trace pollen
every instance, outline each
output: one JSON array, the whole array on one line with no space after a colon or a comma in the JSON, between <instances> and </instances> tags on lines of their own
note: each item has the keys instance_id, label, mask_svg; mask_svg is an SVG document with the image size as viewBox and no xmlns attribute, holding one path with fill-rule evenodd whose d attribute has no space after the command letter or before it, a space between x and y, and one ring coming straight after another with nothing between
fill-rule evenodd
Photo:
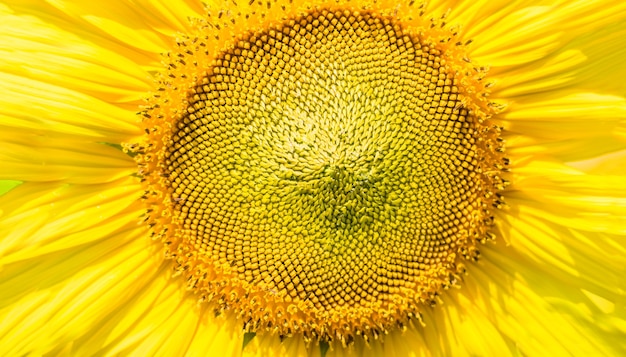
<instances>
[{"instance_id":1,"label":"pollen","mask_svg":"<svg viewBox=\"0 0 626 357\"><path fill-rule=\"evenodd\" d=\"M347 345L359 335L367 340L420 319L420 311L434 304L442 291L463 280L464 265L479 258L479 243L492 239L493 211L502 204L498 191L506 184L502 174L506 169L500 130L490 119L496 111L483 84L485 69L474 66L464 53L465 48L439 20L401 19L392 12L336 6L325 8L313 8L293 14L288 13L248 30L232 30L244 16L215 14L197 24L197 33L179 38L177 50L169 54L159 87L142 113L147 135L134 149L146 188L147 222L191 291L217 311L234 310L247 331L302 335L308 340L338 341Z\"/></svg>"}]
</instances>

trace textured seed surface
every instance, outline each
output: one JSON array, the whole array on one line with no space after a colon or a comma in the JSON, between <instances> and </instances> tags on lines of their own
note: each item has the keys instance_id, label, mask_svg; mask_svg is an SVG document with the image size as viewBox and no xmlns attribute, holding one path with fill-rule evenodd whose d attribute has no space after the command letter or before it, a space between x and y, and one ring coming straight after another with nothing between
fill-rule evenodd
<instances>
[{"instance_id":1,"label":"textured seed surface","mask_svg":"<svg viewBox=\"0 0 626 357\"><path fill-rule=\"evenodd\" d=\"M457 280L463 269L461 260L477 258L476 242L488 236L490 194L494 184L484 175L485 145L479 138L487 131L464 105L452 67L439 48L421 37L408 34L391 19L366 12L319 10L242 38L229 50L219 55L214 66L193 85L182 114L174 123L169 144L164 147L162 164L169 188L172 215L176 218L173 234L165 239L190 283L205 299L218 301L222 309L235 308L251 331L263 327L286 333L300 330L309 336L331 339L361 334L373 335L418 314L422 304L432 302L436 294Z\"/></svg>"}]
</instances>

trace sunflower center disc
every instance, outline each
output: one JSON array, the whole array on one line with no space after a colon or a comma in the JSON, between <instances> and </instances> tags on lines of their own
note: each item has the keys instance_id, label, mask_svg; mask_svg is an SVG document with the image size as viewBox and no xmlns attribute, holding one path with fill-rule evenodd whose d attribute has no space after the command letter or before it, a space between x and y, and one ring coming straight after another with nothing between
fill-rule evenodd
<instances>
[{"instance_id":1,"label":"sunflower center disc","mask_svg":"<svg viewBox=\"0 0 626 357\"><path fill-rule=\"evenodd\" d=\"M318 10L257 33L249 34L216 58L215 65L197 79L161 153L170 214L173 218L164 236L172 256L193 287L204 299L216 302L220 309L235 309L249 330L268 328L283 334L301 332L308 337L349 340L356 334L372 336L419 315L420 306L459 278L463 259L476 258L476 242L486 237L490 219L488 195L494 185L482 174L485 158L491 154L478 139L486 131L466 108L452 69L440 48L424 39L404 32L400 25L386 17L367 12Z\"/></svg>"}]
</instances>

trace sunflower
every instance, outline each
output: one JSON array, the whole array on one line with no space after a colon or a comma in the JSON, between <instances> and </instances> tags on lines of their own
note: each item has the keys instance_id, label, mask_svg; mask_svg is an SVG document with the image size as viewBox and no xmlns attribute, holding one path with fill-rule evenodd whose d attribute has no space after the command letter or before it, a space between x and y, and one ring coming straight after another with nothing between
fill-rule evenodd
<instances>
[{"instance_id":1,"label":"sunflower","mask_svg":"<svg viewBox=\"0 0 626 357\"><path fill-rule=\"evenodd\" d=\"M95 6L85 1L3 0L0 6L1 28L0 146L0 354L4 356L43 355L306 355L317 356L622 355L626 353L626 164L626 5L609 1L313 1L200 1L112 0Z\"/></svg>"}]
</instances>

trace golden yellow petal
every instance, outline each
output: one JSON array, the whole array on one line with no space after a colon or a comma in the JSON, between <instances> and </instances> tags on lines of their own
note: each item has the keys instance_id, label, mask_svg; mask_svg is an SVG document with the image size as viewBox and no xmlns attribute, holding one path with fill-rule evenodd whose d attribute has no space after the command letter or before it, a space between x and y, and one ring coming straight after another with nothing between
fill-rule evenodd
<instances>
[{"instance_id":1,"label":"golden yellow petal","mask_svg":"<svg viewBox=\"0 0 626 357\"><path fill-rule=\"evenodd\" d=\"M466 35L474 39L476 45L471 55L478 61L494 67L517 65L539 59L560 48L564 43L582 34L589 33L610 23L624 20L626 7L623 3L617 4L612 1L580 1L561 1L537 3L530 6L521 2L517 4L513 3L502 12L495 12L482 19L480 25L469 28ZM463 17L458 18L462 21Z\"/></svg>"},{"instance_id":2,"label":"golden yellow petal","mask_svg":"<svg viewBox=\"0 0 626 357\"><path fill-rule=\"evenodd\" d=\"M622 97L581 92L567 96L526 102L511 103L506 113L502 113L503 125L507 131L507 149L510 154L552 156L564 161L577 161L595 157L599 155L609 153L624 146L621 137L626 128L626 100ZM582 145L584 141L591 145Z\"/></svg>"},{"instance_id":3,"label":"golden yellow petal","mask_svg":"<svg viewBox=\"0 0 626 357\"><path fill-rule=\"evenodd\" d=\"M104 102L88 95L64 88L62 82L60 86L42 82L7 73L0 73L0 80L3 84L0 88L0 127L2 131L9 130L21 130L30 134L43 135L63 134L83 138L87 137L97 141L112 143L119 143L137 135L139 130L136 124L132 112Z\"/></svg>"},{"instance_id":4,"label":"golden yellow petal","mask_svg":"<svg viewBox=\"0 0 626 357\"><path fill-rule=\"evenodd\" d=\"M58 184L25 183L6 194L0 197L0 205L3 210L0 215L0 233L3 238L0 242L0 264L6 264L35 258L42 255L82 245L105 238L127 224L137 219L141 213L141 207L136 200L139 194L136 180L128 178L107 184L80 186L69 186L63 183Z\"/></svg>"},{"instance_id":5,"label":"golden yellow petal","mask_svg":"<svg viewBox=\"0 0 626 357\"><path fill-rule=\"evenodd\" d=\"M564 281L575 281L578 286L606 298L617 299L624 291L625 283L620 281L626 272L624 265L624 257L625 246L615 244L617 236L607 234L583 232L564 228L552 223L545 219L526 215L516 219L501 220L502 229L507 231L506 238L514 248L522 254L527 262L531 263L537 269L543 270L547 278Z\"/></svg>"},{"instance_id":6,"label":"golden yellow petal","mask_svg":"<svg viewBox=\"0 0 626 357\"><path fill-rule=\"evenodd\" d=\"M199 315L198 324L193 339L189 345L186 355L190 357L202 357L212 355L235 356L240 356L242 352L243 340L243 335L239 321L233 315L226 315L219 317L213 317L212 311L203 313L203 315Z\"/></svg>"},{"instance_id":7,"label":"golden yellow petal","mask_svg":"<svg viewBox=\"0 0 626 357\"><path fill-rule=\"evenodd\" d=\"M2 282L7 285L2 291L2 296L16 289L23 291L21 295L10 298L12 303L7 305L3 303L0 312L0 355L8 356L19 355L42 355L54 349L69 343L77 344L87 331L93 331L121 306L134 296L142 287L142 282L157 265L146 247L146 242L140 238L145 234L144 228L133 228L133 230L122 230L102 240L53 253L44 259L18 263L4 267L3 275L7 271L16 277ZM42 271L48 267L60 275L44 276L42 281Z\"/></svg>"},{"instance_id":8,"label":"golden yellow petal","mask_svg":"<svg viewBox=\"0 0 626 357\"><path fill-rule=\"evenodd\" d=\"M607 22L596 22L599 28L593 32L583 33L579 37L565 39L562 44L545 56L535 61L519 66L502 68L492 67L491 73L496 83L493 93L494 97L516 102L531 103L535 101L544 101L564 96L593 92L600 94L606 94L624 97L624 84L614 78L622 78L626 73L626 66L623 66L623 59L626 54L626 28L624 24L626 17L613 23ZM622 18L626 12L622 10Z\"/></svg>"},{"instance_id":9,"label":"golden yellow petal","mask_svg":"<svg viewBox=\"0 0 626 357\"><path fill-rule=\"evenodd\" d=\"M205 7L210 2L204 3L192 0L175 1L161 0L140 0L135 2L140 11L151 15L146 19L155 30L169 37L175 31L183 32L189 30L190 26L190 18L203 17L206 11Z\"/></svg>"},{"instance_id":10,"label":"golden yellow petal","mask_svg":"<svg viewBox=\"0 0 626 357\"><path fill-rule=\"evenodd\" d=\"M521 352L526 355L619 355L625 344L619 339L620 333L619 329L625 321L621 312L616 315L606 315L598 311L589 311L586 318L579 320L577 315L593 306L581 290L580 282L573 279L556 279L546 274L547 270L538 269L515 250L514 246L496 246L483 249L484 257L482 263L468 268L467 284L472 287L458 296L465 295L493 321L502 333L513 338ZM561 307L563 302L570 302L578 305L577 312L573 314ZM594 326L593 319L606 323L601 326Z\"/></svg>"},{"instance_id":11,"label":"golden yellow petal","mask_svg":"<svg viewBox=\"0 0 626 357\"><path fill-rule=\"evenodd\" d=\"M320 356L320 349L317 343L311 343L308 347L304 342L302 336L297 334L280 340L276 335L270 334L258 334L245 345L243 352L243 357L259 357L271 355L274 356L314 357ZM329 353L325 355L329 357Z\"/></svg>"},{"instance_id":12,"label":"golden yellow petal","mask_svg":"<svg viewBox=\"0 0 626 357\"><path fill-rule=\"evenodd\" d=\"M131 159L118 148L100 143L86 142L68 139L56 139L39 136L17 137L0 140L0 164L6 171L0 172L0 179L14 179L34 182L61 181L72 183L91 184L109 182L131 175L136 172L136 168Z\"/></svg>"},{"instance_id":13,"label":"golden yellow petal","mask_svg":"<svg viewBox=\"0 0 626 357\"><path fill-rule=\"evenodd\" d=\"M167 51L168 38L154 32L146 19L150 17L126 1L112 1L103 6L94 7L91 3L72 1L55 1L51 2L37 1L6 1L5 3L10 7L21 13L49 13L59 18L63 16L80 25L82 29L79 33L88 30L112 41L118 42L128 48L155 53Z\"/></svg>"},{"instance_id":14,"label":"golden yellow petal","mask_svg":"<svg viewBox=\"0 0 626 357\"><path fill-rule=\"evenodd\" d=\"M618 134L626 128L626 99L616 96L580 92L566 96L544 100L535 101L528 103L516 103L511 105L507 112L502 114L502 119L509 124L506 129L512 134L556 140L579 138L587 136L609 136Z\"/></svg>"},{"instance_id":15,"label":"golden yellow petal","mask_svg":"<svg viewBox=\"0 0 626 357\"><path fill-rule=\"evenodd\" d=\"M0 35L3 39L0 49L0 56L4 59L0 64L1 71L52 84L61 82L65 88L72 89L111 102L138 101L140 93L149 91L150 79L139 65L131 60L127 53L98 46L89 41L50 23L45 22L37 17L13 14L11 10L0 5L0 15L2 22L0 29Z\"/></svg>"},{"instance_id":16,"label":"golden yellow petal","mask_svg":"<svg viewBox=\"0 0 626 357\"><path fill-rule=\"evenodd\" d=\"M531 210L535 212L541 212L546 217L563 226L594 232L602 232L616 234L626 234L626 193L623 189L624 176L595 175L585 174L563 164L547 161L535 161L519 162L514 171L514 176L510 190L507 194L507 201L516 200L509 203L511 211L506 213L508 217L516 214L516 210Z\"/></svg>"},{"instance_id":17,"label":"golden yellow petal","mask_svg":"<svg viewBox=\"0 0 626 357\"><path fill-rule=\"evenodd\" d=\"M615 175L626 176L626 165L622 165L626 160L626 150L622 149L610 153L596 156L589 159L570 162L567 164L583 172L595 175Z\"/></svg>"},{"instance_id":18,"label":"golden yellow petal","mask_svg":"<svg viewBox=\"0 0 626 357\"><path fill-rule=\"evenodd\" d=\"M236 356L240 354L243 341L243 335L234 317L228 314L216 317L209 306L199 306L195 298L188 293L180 281L172 281L170 275L171 267L165 263L143 280L146 284L132 301L121 311L117 312L111 317L112 321L104 327L94 332L102 336L98 343L102 343L102 347L111 355L158 355L171 356L175 355L206 356L217 355ZM93 353L97 352L99 348L93 348ZM88 343L84 348L91 348Z\"/></svg>"}]
</instances>

